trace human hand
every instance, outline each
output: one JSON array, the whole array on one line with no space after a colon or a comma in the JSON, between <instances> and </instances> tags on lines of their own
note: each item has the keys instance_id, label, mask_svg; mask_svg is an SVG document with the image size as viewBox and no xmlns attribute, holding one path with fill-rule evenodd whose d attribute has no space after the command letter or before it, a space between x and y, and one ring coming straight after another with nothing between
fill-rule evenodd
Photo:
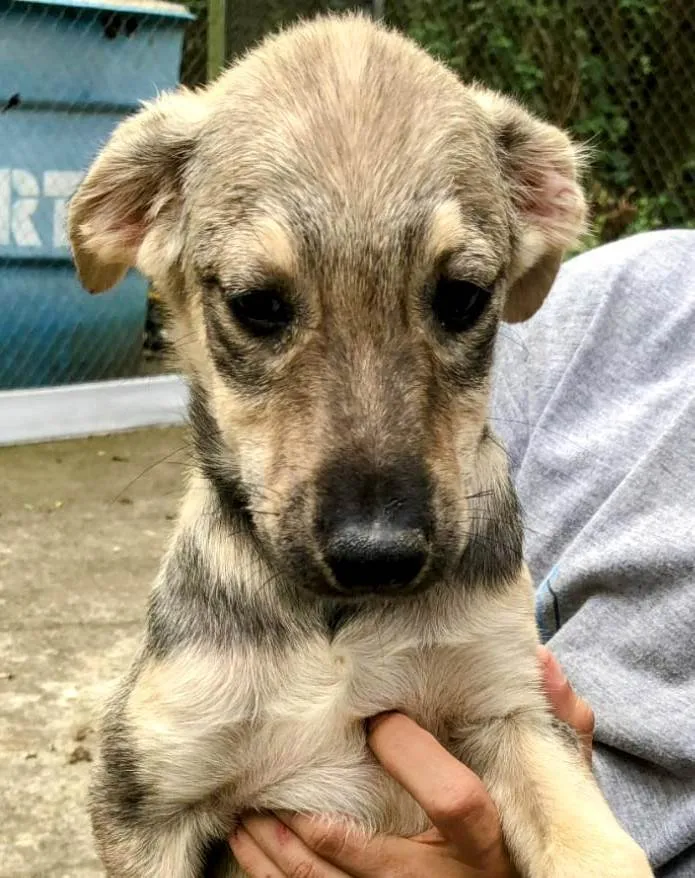
<instances>
[{"instance_id":1,"label":"human hand","mask_svg":"<svg viewBox=\"0 0 695 878\"><path fill-rule=\"evenodd\" d=\"M516 874L506 852L497 811L481 780L440 745L434 737L402 714L389 714L372 720L368 743L383 767L417 800L432 822L431 830L410 838L379 836L369 839L346 829L343 824L320 818L284 813L273 816L249 816L229 841L237 861L251 878L436 878L513 878ZM594 719L590 707L575 694L556 660L546 648L540 646L538 654L546 694L556 716L578 732L585 757L590 762Z\"/></svg>"}]
</instances>

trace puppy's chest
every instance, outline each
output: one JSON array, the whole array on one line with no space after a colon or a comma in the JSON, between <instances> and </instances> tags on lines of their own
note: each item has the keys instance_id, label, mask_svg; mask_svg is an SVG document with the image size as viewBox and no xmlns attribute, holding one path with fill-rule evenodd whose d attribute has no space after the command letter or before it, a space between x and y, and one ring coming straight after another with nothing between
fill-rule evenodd
<instances>
[{"instance_id":1,"label":"puppy's chest","mask_svg":"<svg viewBox=\"0 0 695 878\"><path fill-rule=\"evenodd\" d=\"M388 644L374 638L355 642L348 640L326 643L291 656L280 672L284 680L262 710L267 721L272 723L277 716L287 716L287 708L298 721L310 721L318 715L340 722L358 721L383 711L396 709L419 715L432 700L433 688L446 688L449 696L461 688L462 681L447 677L446 667L453 649L418 643ZM458 655L460 668L465 653L463 646L453 650Z\"/></svg>"},{"instance_id":2,"label":"puppy's chest","mask_svg":"<svg viewBox=\"0 0 695 878\"><path fill-rule=\"evenodd\" d=\"M463 710L464 688L459 677L446 671L455 660L450 647L440 648L413 643L390 647L377 639L351 643L348 639L316 646L288 658L278 678L282 683L260 708L255 731L249 739L245 762L248 785L242 794L247 806L263 808L317 809L351 814L364 823L386 828L392 815L401 814L399 828L419 829L421 814L402 800L402 791L387 780L367 750L364 719L387 710L401 710L442 737L447 727Z\"/></svg>"},{"instance_id":3,"label":"puppy's chest","mask_svg":"<svg viewBox=\"0 0 695 878\"><path fill-rule=\"evenodd\" d=\"M405 712L446 743L452 730L528 700L528 676L524 652L533 662L533 651L504 648L501 639L448 631L438 640L426 639L412 626L408 635L395 623L393 629L376 625L344 632L332 641L322 635L296 641L292 648L274 652L185 653L144 670L128 702L127 717L146 755L141 766L143 777L151 779L163 808L184 798L192 804L208 801L225 827L247 809L284 809L352 814L362 825L402 832L418 830L423 816L379 767L367 747L364 719L391 709Z\"/></svg>"}]
</instances>

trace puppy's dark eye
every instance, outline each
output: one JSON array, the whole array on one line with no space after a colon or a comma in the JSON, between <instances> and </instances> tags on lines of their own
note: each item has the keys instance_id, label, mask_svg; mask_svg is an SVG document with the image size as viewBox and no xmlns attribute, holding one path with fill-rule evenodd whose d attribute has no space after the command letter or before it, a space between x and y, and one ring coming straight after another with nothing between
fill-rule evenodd
<instances>
[{"instance_id":1,"label":"puppy's dark eye","mask_svg":"<svg viewBox=\"0 0 695 878\"><path fill-rule=\"evenodd\" d=\"M269 289L260 289L233 295L229 300L229 307L232 314L239 324L250 333L259 337L278 335L287 329L293 320L293 311L291 305L280 291Z\"/></svg>"},{"instance_id":2,"label":"puppy's dark eye","mask_svg":"<svg viewBox=\"0 0 695 878\"><path fill-rule=\"evenodd\" d=\"M491 292L471 282L453 279L442 276L437 281L432 302L432 308L435 318L445 331L454 334L462 333L473 327L482 315L491 297Z\"/></svg>"}]
</instances>

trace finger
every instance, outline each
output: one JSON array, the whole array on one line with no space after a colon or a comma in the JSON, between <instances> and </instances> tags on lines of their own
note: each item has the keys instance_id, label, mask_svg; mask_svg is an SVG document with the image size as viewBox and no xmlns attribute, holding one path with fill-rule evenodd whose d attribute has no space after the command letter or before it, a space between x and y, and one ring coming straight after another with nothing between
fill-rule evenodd
<instances>
[{"instance_id":1,"label":"finger","mask_svg":"<svg viewBox=\"0 0 695 878\"><path fill-rule=\"evenodd\" d=\"M466 863L476 868L496 867L504 855L498 813L481 780L470 770L444 749L434 737L401 713L378 717L372 724L369 739L370 746L382 765L420 804L436 828L464 854Z\"/></svg>"},{"instance_id":2,"label":"finger","mask_svg":"<svg viewBox=\"0 0 695 878\"><path fill-rule=\"evenodd\" d=\"M539 657L543 673L544 688L557 717L563 721L571 725L582 735L591 736L594 728L594 715L589 705L580 697L574 691L555 656L546 647L539 647Z\"/></svg>"},{"instance_id":3,"label":"finger","mask_svg":"<svg viewBox=\"0 0 695 878\"><path fill-rule=\"evenodd\" d=\"M544 689L553 710L557 718L571 726L576 730L580 737L585 756L591 759L591 753L595 720L593 711L586 701L576 694L564 673L556 657L546 648L541 646L537 649L542 671Z\"/></svg>"},{"instance_id":4,"label":"finger","mask_svg":"<svg viewBox=\"0 0 695 878\"><path fill-rule=\"evenodd\" d=\"M243 821L243 827L258 847L286 878L347 878L346 874L321 858L319 854L310 849L299 836L284 823L272 816L254 816Z\"/></svg>"},{"instance_id":5,"label":"finger","mask_svg":"<svg viewBox=\"0 0 695 878\"><path fill-rule=\"evenodd\" d=\"M385 836L368 837L344 823L319 817L310 817L288 812L280 812L278 816L304 843L322 859L335 865L354 878L383 878L387 874L402 874L404 864L411 864L417 845L410 840Z\"/></svg>"},{"instance_id":6,"label":"finger","mask_svg":"<svg viewBox=\"0 0 695 878\"><path fill-rule=\"evenodd\" d=\"M462 878L469 875L482 876L479 871L462 870L462 863L458 849L435 829L410 838L382 835L369 837L342 823L316 817L281 812L277 815L313 850L322 858L341 868L352 878L383 878L408 875L427 876L436 875L440 878ZM486 870L484 875L493 875Z\"/></svg>"},{"instance_id":7,"label":"finger","mask_svg":"<svg viewBox=\"0 0 695 878\"><path fill-rule=\"evenodd\" d=\"M261 849L247 832L243 828L239 827L229 840L230 847L238 863L250 878L284 878L283 874Z\"/></svg>"}]
</instances>

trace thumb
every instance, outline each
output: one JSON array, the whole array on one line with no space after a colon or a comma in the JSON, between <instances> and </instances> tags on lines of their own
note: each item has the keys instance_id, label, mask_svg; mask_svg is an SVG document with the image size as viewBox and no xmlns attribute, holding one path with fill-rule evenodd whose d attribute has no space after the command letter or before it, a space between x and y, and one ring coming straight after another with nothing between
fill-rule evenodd
<instances>
[{"instance_id":1,"label":"thumb","mask_svg":"<svg viewBox=\"0 0 695 878\"><path fill-rule=\"evenodd\" d=\"M591 763L592 744L595 721L593 711L586 701L576 694L564 673L557 659L547 648L540 646L538 650L538 657L542 672L544 691L557 718L574 728L580 738L585 757Z\"/></svg>"}]
</instances>

